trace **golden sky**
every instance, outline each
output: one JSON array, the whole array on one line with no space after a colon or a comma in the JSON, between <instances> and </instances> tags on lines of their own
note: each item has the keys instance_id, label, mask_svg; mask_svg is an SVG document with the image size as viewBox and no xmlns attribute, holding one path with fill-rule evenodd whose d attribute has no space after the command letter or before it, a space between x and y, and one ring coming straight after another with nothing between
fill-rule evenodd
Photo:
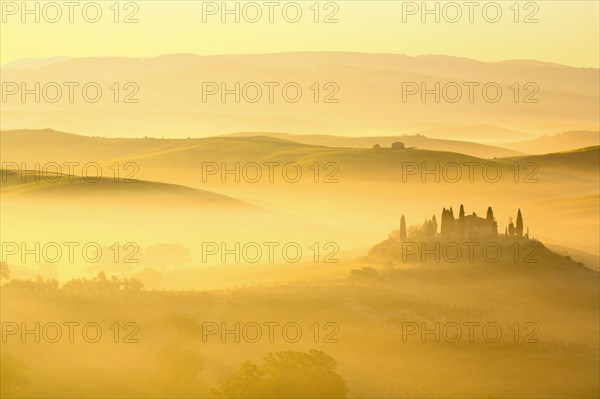
<instances>
[{"instance_id":1,"label":"golden sky","mask_svg":"<svg viewBox=\"0 0 600 399\"><path fill-rule=\"evenodd\" d=\"M471 10L464 1L450 2L426 2L431 11L438 3L440 20L436 23L434 14L426 15L427 20L423 23L422 2L382 1L320 1L316 15L315 1L278 2L270 8L267 1L245 2L228 1L227 6L232 10L238 2L240 22L235 22L235 15L226 15L228 21L221 23L222 2L182 1L120 1L117 16L115 2L110 1L80 2L73 10L73 23L69 22L69 7L56 0L62 15L57 19L57 9L47 1L27 3L31 11L38 2L40 22L35 22L35 14L23 15L21 1L2 1L2 17L0 57L2 64L24 58L42 58L54 56L119 56L148 57L170 53L223 54L268 53L290 51L351 51L416 55L439 54L466 57L486 61L517 59L532 59L583 67L599 67L599 28L600 10L598 1L514 1L478 2ZM97 7L103 12L97 23L85 21L83 10L85 4L88 20L95 20ZM297 23L286 22L284 16L293 21L299 8L302 13ZM127 15L139 22L123 23ZM256 18L258 8L262 14L255 24L250 21ZM327 16L339 22L323 23ZM268 22L271 9L274 22Z\"/></svg>"}]
</instances>

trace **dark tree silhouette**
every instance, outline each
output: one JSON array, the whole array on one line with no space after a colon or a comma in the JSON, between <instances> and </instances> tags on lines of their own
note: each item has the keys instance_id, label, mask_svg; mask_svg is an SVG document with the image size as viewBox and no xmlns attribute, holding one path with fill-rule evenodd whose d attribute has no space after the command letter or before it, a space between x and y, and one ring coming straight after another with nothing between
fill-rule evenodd
<instances>
[{"instance_id":1,"label":"dark tree silhouette","mask_svg":"<svg viewBox=\"0 0 600 399\"><path fill-rule=\"evenodd\" d=\"M435 213L432 218L432 226L434 234L434 235L438 233L437 232L438 227L436 218Z\"/></svg>"},{"instance_id":2,"label":"dark tree silhouette","mask_svg":"<svg viewBox=\"0 0 600 399\"><path fill-rule=\"evenodd\" d=\"M515 232L518 236L522 236L523 234L523 220L520 208L518 211L516 222L516 228Z\"/></svg>"},{"instance_id":3,"label":"dark tree silhouette","mask_svg":"<svg viewBox=\"0 0 600 399\"><path fill-rule=\"evenodd\" d=\"M223 382L218 389L212 389L213 394L221 398L344 398L347 392L346 383L335 371L336 363L332 357L321 351L311 349L308 353L293 351L271 353L264 357L259 365L249 361L243 362L235 375L228 380Z\"/></svg>"},{"instance_id":4,"label":"dark tree silhouette","mask_svg":"<svg viewBox=\"0 0 600 399\"><path fill-rule=\"evenodd\" d=\"M516 229L513 223L512 222L508 225L508 229L509 235L515 235L516 233Z\"/></svg>"},{"instance_id":5,"label":"dark tree silhouette","mask_svg":"<svg viewBox=\"0 0 600 399\"><path fill-rule=\"evenodd\" d=\"M442 215L441 219L440 234L443 239L446 239L451 237L455 229L455 224L456 220L455 220L452 207L449 209L443 208Z\"/></svg>"},{"instance_id":6,"label":"dark tree silhouette","mask_svg":"<svg viewBox=\"0 0 600 399\"><path fill-rule=\"evenodd\" d=\"M459 212L459 218L461 219L465 217L465 215L464 206L461 204Z\"/></svg>"},{"instance_id":7,"label":"dark tree silhouette","mask_svg":"<svg viewBox=\"0 0 600 399\"><path fill-rule=\"evenodd\" d=\"M494 220L493 211L491 207L492 206L489 206L487 212L486 219L489 220L493 221Z\"/></svg>"},{"instance_id":8,"label":"dark tree silhouette","mask_svg":"<svg viewBox=\"0 0 600 399\"><path fill-rule=\"evenodd\" d=\"M403 214L401 217L399 235L399 240L402 241L406 241L407 237L406 225L405 221L405 217Z\"/></svg>"}]
</instances>

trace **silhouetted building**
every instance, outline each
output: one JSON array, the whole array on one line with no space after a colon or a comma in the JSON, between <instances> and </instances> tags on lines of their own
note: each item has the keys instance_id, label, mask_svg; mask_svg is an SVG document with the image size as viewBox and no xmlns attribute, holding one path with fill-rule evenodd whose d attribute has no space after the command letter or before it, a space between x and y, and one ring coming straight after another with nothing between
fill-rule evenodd
<instances>
[{"instance_id":1,"label":"silhouetted building","mask_svg":"<svg viewBox=\"0 0 600 399\"><path fill-rule=\"evenodd\" d=\"M475 215L469 215L464 218L463 230L464 228L464 234L463 238L467 239L471 239L492 238L498 235L497 227L497 223L493 221L479 217Z\"/></svg>"},{"instance_id":2,"label":"silhouetted building","mask_svg":"<svg viewBox=\"0 0 600 399\"><path fill-rule=\"evenodd\" d=\"M444 208L442 212L441 225L441 239L477 240L497 237L498 233L497 226L497 222L492 218L483 218L479 217L475 214L464 216L464 212L461 204L461 210L459 218L455 219L452 208L448 210ZM489 209L487 215L493 214Z\"/></svg>"}]
</instances>

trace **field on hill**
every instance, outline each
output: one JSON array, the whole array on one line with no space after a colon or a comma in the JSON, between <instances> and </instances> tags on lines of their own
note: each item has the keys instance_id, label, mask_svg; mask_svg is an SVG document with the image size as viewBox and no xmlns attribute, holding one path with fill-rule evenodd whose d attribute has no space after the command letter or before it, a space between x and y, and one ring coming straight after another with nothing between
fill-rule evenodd
<instances>
[{"instance_id":1,"label":"field on hill","mask_svg":"<svg viewBox=\"0 0 600 399\"><path fill-rule=\"evenodd\" d=\"M471 142L472 154L449 151L456 143L417 138L437 149L395 145L367 146L332 146L270 135L192 139L139 139L88 137L47 130L0 131L2 167L2 285L1 289L2 353L2 397L284 397L495 397L597 397L599 392L598 237L598 182L600 146L531 156ZM444 227L431 229L432 218L442 221L448 206L471 218L492 221L500 235L460 244L462 251L475 244L473 260L463 251L458 262L452 257L457 244L442 238ZM506 235L516 222L522 232ZM408 241L402 240L400 230L408 228ZM489 150L496 154L488 159L481 155Z\"/></svg>"},{"instance_id":2,"label":"field on hill","mask_svg":"<svg viewBox=\"0 0 600 399\"><path fill-rule=\"evenodd\" d=\"M83 396L174 397L211 397L214 389L233 376L243 360L259 361L266 354L290 350L307 353L316 348L335 359L337 372L347 384L347 397L413 397L421 395L438 397L525 396L534 397L596 397L598 393L598 311L598 274L571 261L543 250L538 264L509 262L464 264L430 263L411 269L385 269L372 260L364 259L353 272L336 279L248 285L234 289L211 291L152 291L135 287L117 288L123 283L97 278L59 287L50 282L10 282L2 287L2 323L15 323L16 332L7 335L2 349L11 355L3 360L3 389L13 397L79 397ZM21 336L23 327L35 330L35 322L41 323L40 343L35 343L35 334ZM68 342L68 321L81 323L73 328L73 343ZM53 343L56 325L60 325L63 334L58 343ZM103 337L93 342L99 327ZM82 329L89 323L98 323L89 327L85 336Z\"/></svg>"}]
</instances>

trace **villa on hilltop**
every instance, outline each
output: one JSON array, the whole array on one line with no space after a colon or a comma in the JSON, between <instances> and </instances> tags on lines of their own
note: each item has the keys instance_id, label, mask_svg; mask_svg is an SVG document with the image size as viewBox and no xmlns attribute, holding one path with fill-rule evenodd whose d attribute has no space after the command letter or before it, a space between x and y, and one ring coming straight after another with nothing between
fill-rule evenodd
<instances>
[{"instance_id":1,"label":"villa on hilltop","mask_svg":"<svg viewBox=\"0 0 600 399\"><path fill-rule=\"evenodd\" d=\"M424 238L433 239L437 237L443 240L469 240L476 241L484 239L494 239L498 237L498 225L494 217L492 208L488 207L485 219L480 217L474 212L470 215L465 215L464 207L461 204L458 218L455 218L452 207L442 210L440 231L438 235L436 218L433 214L432 220L425 220L419 230ZM510 235L523 236L523 220L520 208L517 214L516 225L511 222L505 230L505 235ZM407 233L404 215L402 215L398 235L399 242L407 240ZM529 237L529 229L524 237Z\"/></svg>"}]
</instances>

